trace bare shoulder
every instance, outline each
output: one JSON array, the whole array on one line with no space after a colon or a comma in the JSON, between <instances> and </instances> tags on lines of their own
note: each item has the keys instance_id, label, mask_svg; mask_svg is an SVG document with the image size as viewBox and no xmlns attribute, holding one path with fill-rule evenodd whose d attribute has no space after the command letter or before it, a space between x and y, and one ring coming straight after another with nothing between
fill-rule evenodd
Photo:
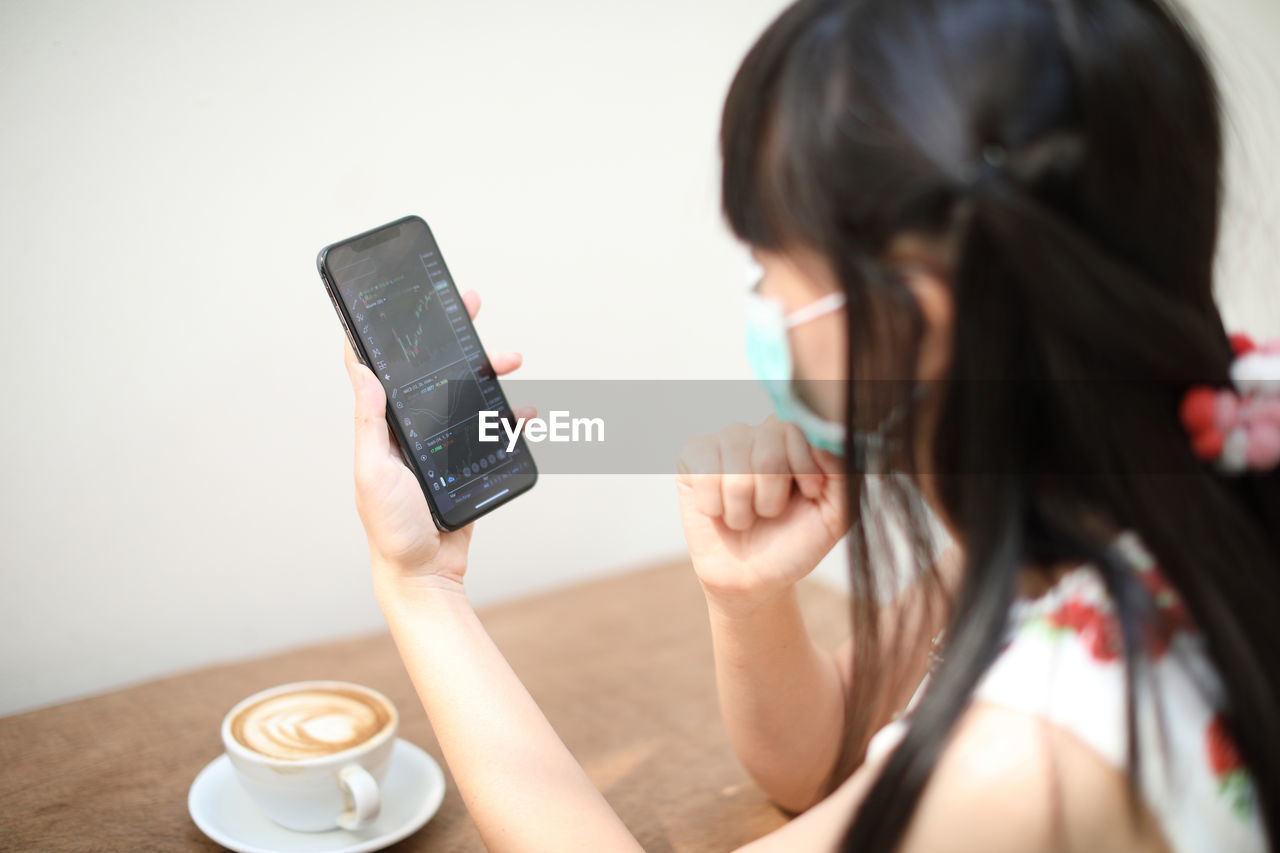
<instances>
[{"instance_id":1,"label":"bare shoulder","mask_svg":"<svg viewBox=\"0 0 1280 853\"><path fill-rule=\"evenodd\" d=\"M1126 775L1072 733L1042 717L978 701L963 714L928 783L902 845L904 853L943 851L995 853L1021 851L1053 851L1165 853L1169 850L1154 818L1141 803L1135 820L1129 806Z\"/></svg>"},{"instance_id":2,"label":"bare shoulder","mask_svg":"<svg viewBox=\"0 0 1280 853\"><path fill-rule=\"evenodd\" d=\"M899 849L904 853L1030 853L1041 851L1093 853L1168 853L1169 849L1152 816L1142 807L1136 824L1129 815L1125 775L1069 732L1042 718L984 703L975 703L960 719L931 776ZM826 799L785 826L743 849L752 853L771 853L798 849L835 850L856 811L892 752L864 765Z\"/></svg>"}]
</instances>

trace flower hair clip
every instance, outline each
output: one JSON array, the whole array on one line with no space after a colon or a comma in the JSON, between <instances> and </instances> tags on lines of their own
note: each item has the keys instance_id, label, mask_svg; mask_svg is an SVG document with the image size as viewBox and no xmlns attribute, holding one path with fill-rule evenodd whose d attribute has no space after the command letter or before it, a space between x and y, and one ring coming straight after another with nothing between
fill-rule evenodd
<instances>
[{"instance_id":1,"label":"flower hair clip","mask_svg":"<svg viewBox=\"0 0 1280 853\"><path fill-rule=\"evenodd\" d=\"M1194 454L1203 461L1215 463L1220 470L1232 474L1268 471L1280 464L1280 338L1260 344L1241 334L1231 336L1231 344L1236 356L1229 371L1234 388L1214 388L1202 385L1194 386L1183 396L1179 416L1190 435Z\"/></svg>"}]
</instances>

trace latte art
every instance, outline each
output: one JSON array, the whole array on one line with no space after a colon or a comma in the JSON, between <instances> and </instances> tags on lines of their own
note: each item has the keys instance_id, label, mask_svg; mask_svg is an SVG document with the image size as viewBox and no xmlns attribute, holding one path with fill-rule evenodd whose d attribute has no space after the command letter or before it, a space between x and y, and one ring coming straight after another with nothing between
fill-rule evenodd
<instances>
[{"instance_id":1,"label":"latte art","mask_svg":"<svg viewBox=\"0 0 1280 853\"><path fill-rule=\"evenodd\" d=\"M286 760L300 760L328 755L346 750L366 742L384 730L392 720L392 714L385 704L374 696L338 688L310 688L268 697L241 709L231 722L231 733L237 742L249 749L271 758Z\"/></svg>"}]
</instances>

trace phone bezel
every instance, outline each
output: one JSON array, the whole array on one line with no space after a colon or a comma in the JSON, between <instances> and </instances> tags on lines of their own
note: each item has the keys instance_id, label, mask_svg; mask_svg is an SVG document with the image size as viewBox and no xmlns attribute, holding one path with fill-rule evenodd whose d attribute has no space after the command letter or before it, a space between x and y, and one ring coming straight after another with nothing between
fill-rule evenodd
<instances>
[{"instance_id":1,"label":"phone bezel","mask_svg":"<svg viewBox=\"0 0 1280 853\"><path fill-rule=\"evenodd\" d=\"M317 257L317 269L347 337L362 364L370 366L371 362L361 337L353 331L355 324L327 267L327 258L330 251L364 239L381 232L410 223L420 225L425 231L444 270L446 278L458 302L462 304L461 294L430 226L421 216L409 215L353 236L330 244L321 249ZM400 454L422 488L432 520L438 529L446 531L459 530L530 490L536 484L539 475L535 461L522 433L517 440L518 446L525 454L530 466L530 476L527 484L494 501L456 525L447 521L437 505L416 455L408 449L410 445L388 398L386 417L399 446ZM464 311L469 328L486 364L492 372L492 364L468 311ZM494 381L506 410L512 409L495 372ZM386 391L385 381L379 378Z\"/></svg>"}]
</instances>

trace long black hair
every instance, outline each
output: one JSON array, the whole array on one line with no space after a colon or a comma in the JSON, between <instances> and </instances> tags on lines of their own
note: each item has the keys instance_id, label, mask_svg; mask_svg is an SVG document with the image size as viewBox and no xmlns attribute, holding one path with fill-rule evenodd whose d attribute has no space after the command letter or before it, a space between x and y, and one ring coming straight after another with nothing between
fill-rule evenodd
<instances>
[{"instance_id":1,"label":"long black hair","mask_svg":"<svg viewBox=\"0 0 1280 853\"><path fill-rule=\"evenodd\" d=\"M723 211L738 238L766 249L814 248L830 262L848 295L847 429L852 436L895 410L907 411L894 466L914 478L924 451L943 513L959 533L965 556L962 581L949 606L942 660L908 730L850 825L843 848L868 853L892 850L901 838L951 729L996 653L1018 574L1073 559L1096 563L1118 607L1127 675L1131 806L1138 782L1133 699L1150 600L1105 531L1134 530L1184 599L1227 689L1226 723L1255 782L1258 805L1273 844L1280 834L1280 474L1225 477L1198 461L1178 417L1179 400L1193 382L1227 386L1232 351L1213 297L1213 263L1219 228L1222 144L1218 93L1202 49L1188 26L1163 0L798 0L776 19L747 54L726 98L721 131ZM855 671L842 754L826 790L833 790L859 763L895 667L879 641L877 573L869 558L869 534L894 516L907 522L920 575L938 584L925 514L908 489L882 488L868 511L868 478L850 453L851 558ZM922 451L910 412L923 318L902 280L883 261L892 239L905 232L936 238L955 250L949 274L955 313L949 378L938 390L936 439Z\"/></svg>"}]
</instances>

